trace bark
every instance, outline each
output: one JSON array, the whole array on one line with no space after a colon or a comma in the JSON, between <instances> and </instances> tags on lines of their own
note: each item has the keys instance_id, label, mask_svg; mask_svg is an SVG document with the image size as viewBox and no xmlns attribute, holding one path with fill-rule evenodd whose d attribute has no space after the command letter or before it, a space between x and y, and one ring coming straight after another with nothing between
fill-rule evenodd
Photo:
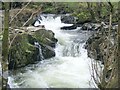
<instances>
[{"instance_id":1,"label":"bark","mask_svg":"<svg viewBox=\"0 0 120 90\"><path fill-rule=\"evenodd\" d=\"M117 43L118 41L117 48L117 60L116 60L118 64L118 86L120 89L120 14L119 16L120 12L120 0L118 3L118 13L119 11L118 16L119 14L118 18L119 22L118 20L118 28L117 35L118 33L117 38Z\"/></svg>"},{"instance_id":2,"label":"bark","mask_svg":"<svg viewBox=\"0 0 120 90\"><path fill-rule=\"evenodd\" d=\"M5 7L4 20L4 28L3 26L4 30L3 36L2 49L2 90L6 90L7 86L8 78L8 36L9 30L8 32L9 28L9 2L6 2L4 3Z\"/></svg>"}]
</instances>

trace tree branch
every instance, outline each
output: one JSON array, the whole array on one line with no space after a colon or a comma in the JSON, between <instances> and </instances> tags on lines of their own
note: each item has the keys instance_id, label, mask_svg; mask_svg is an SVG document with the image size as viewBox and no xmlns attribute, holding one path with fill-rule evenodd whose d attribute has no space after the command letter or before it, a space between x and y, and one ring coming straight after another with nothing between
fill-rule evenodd
<instances>
[{"instance_id":1,"label":"tree branch","mask_svg":"<svg viewBox=\"0 0 120 90\"><path fill-rule=\"evenodd\" d=\"M33 12L29 19L24 23L22 27L23 27L32 19L34 15L41 11L41 8L40 8L35 12Z\"/></svg>"}]
</instances>

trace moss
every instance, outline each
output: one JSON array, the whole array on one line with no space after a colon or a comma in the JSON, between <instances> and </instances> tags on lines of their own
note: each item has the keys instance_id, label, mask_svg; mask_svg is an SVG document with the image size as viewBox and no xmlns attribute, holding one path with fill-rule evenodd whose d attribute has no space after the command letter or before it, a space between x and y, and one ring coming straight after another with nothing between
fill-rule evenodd
<instances>
[{"instance_id":1,"label":"moss","mask_svg":"<svg viewBox=\"0 0 120 90\"><path fill-rule=\"evenodd\" d=\"M34 61L33 57L32 57L36 50L36 49L33 45L29 43L28 38L27 39L28 35L26 34L19 34L15 39L13 43L11 48L10 49L10 55L12 60L15 60L13 64L13 62L10 62L11 66L10 64L10 70L13 66L13 68L16 67L20 67L26 65L30 62L32 63Z\"/></svg>"}]
</instances>

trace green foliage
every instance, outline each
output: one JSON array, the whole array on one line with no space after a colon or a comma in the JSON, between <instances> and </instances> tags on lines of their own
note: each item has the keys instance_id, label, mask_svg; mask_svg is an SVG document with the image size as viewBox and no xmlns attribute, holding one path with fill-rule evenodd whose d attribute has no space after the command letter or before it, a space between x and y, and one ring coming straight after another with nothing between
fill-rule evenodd
<instances>
[{"instance_id":1,"label":"green foliage","mask_svg":"<svg viewBox=\"0 0 120 90\"><path fill-rule=\"evenodd\" d=\"M54 13L52 14L57 13L54 11L56 11L54 7L50 7L52 8L47 8L42 12L47 13Z\"/></svg>"},{"instance_id":2,"label":"green foliage","mask_svg":"<svg viewBox=\"0 0 120 90\"><path fill-rule=\"evenodd\" d=\"M101 6L99 8L98 4L100 3L96 2L90 2L90 8L88 6L87 2L31 2L28 6L27 8L34 9L38 9L38 7L41 7L42 8L42 12L48 14L46 13L51 14L60 14L71 13L72 15L77 17L78 19L78 21L84 21L89 20L91 19L92 21L91 13L90 11L91 9L93 14L92 16L96 18L94 19L97 19L97 21L101 21L99 20L105 21L109 21L109 16L110 8L107 2L101 2ZM113 22L117 22L118 21L117 14L118 16L117 9L118 7L117 2L112 2L113 7L114 5L113 10ZM15 5L21 6L21 3L13 3L14 5L12 6L17 6ZM98 12L100 11L100 16L98 16ZM23 6L26 3L22 3Z\"/></svg>"},{"instance_id":3,"label":"green foliage","mask_svg":"<svg viewBox=\"0 0 120 90\"><path fill-rule=\"evenodd\" d=\"M75 15L78 19L78 21L84 22L85 21L89 19L90 19L90 15L89 12L85 11L83 12L78 13L74 12L73 15L74 17Z\"/></svg>"}]
</instances>

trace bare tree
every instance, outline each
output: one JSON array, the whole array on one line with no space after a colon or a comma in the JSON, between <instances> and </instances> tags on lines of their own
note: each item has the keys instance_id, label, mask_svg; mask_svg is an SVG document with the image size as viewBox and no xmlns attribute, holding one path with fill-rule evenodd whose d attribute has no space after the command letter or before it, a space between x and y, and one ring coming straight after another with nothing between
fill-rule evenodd
<instances>
[{"instance_id":1,"label":"bare tree","mask_svg":"<svg viewBox=\"0 0 120 90\"><path fill-rule=\"evenodd\" d=\"M120 0L118 3L118 13L119 11L118 16L119 14L118 18L119 22L118 20L118 25L117 38L117 60L116 60L118 64L118 88L120 88L120 14L119 16L120 12Z\"/></svg>"}]
</instances>

